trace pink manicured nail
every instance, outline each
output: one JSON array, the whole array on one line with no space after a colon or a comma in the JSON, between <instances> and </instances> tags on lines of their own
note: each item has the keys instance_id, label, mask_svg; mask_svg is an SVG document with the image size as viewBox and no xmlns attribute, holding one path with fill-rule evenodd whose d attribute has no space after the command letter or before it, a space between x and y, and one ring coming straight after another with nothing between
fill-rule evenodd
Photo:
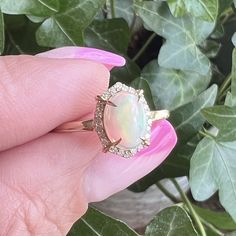
<instances>
[{"instance_id":1,"label":"pink manicured nail","mask_svg":"<svg viewBox=\"0 0 236 236\"><path fill-rule=\"evenodd\" d=\"M166 145L166 141L168 140L168 144L171 146L167 146L167 148L175 146L177 141L177 137L173 127L170 124L170 123L165 120L161 120L159 121L155 121L152 126L152 130L151 143L148 148L145 149L139 152L136 156L138 157L143 156L152 155L152 153L158 152L161 147L162 149L162 145ZM172 132L168 132L170 131L170 128L172 128ZM165 137L164 139L162 138Z\"/></svg>"},{"instance_id":2,"label":"pink manicured nail","mask_svg":"<svg viewBox=\"0 0 236 236\"><path fill-rule=\"evenodd\" d=\"M121 67L119 66L124 66L126 61L123 57L113 53L98 49L93 48L79 47L62 47L38 54L37 55L37 56L51 58L68 58L82 59L94 61L104 64L109 70L116 66Z\"/></svg>"}]
</instances>

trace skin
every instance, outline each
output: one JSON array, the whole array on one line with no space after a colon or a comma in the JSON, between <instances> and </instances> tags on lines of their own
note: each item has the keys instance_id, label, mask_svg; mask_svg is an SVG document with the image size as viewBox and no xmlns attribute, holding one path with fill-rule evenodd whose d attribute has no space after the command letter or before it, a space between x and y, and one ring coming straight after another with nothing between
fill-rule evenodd
<instances>
[{"instance_id":1,"label":"skin","mask_svg":"<svg viewBox=\"0 0 236 236\"><path fill-rule=\"evenodd\" d=\"M114 66L124 65L124 61L121 57L101 51L97 51L95 56L93 50L72 47L55 50L37 56L8 56L0 58L0 69L1 73L0 86L0 101L1 105L0 116L0 197L1 206L0 211L0 235L18 236L39 235L66 235L75 221L79 219L86 211L89 203L102 200L125 188L157 167L168 155L176 144L176 134L170 123L164 120L154 122L152 129L152 140L150 146L131 159L126 160L115 155L102 153L100 142L95 132L67 133L56 133L50 132L64 122L75 120L83 120L92 117L96 103L95 96L102 93L108 88L109 80L109 70Z\"/></svg>"}]
</instances>

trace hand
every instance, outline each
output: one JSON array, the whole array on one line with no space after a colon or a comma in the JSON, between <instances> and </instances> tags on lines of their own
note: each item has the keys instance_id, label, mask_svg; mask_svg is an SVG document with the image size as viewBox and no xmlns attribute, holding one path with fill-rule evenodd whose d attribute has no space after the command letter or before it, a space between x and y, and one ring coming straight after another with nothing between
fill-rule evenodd
<instances>
[{"instance_id":1,"label":"hand","mask_svg":"<svg viewBox=\"0 0 236 236\"><path fill-rule=\"evenodd\" d=\"M85 213L89 202L100 201L125 188L157 167L168 155L176 143L176 137L173 127L166 121L159 121L154 123L152 129L152 141L150 147L140 153L133 158L127 160L111 154L102 154L100 142L95 132L71 133L54 133L50 131L65 122L77 119L91 118L96 104L94 97L108 89L109 77L109 70L114 66L122 65L125 61L120 57L109 53L81 48L71 47L53 50L37 56L8 56L0 58L0 69L1 73L0 86L0 100L1 104L0 119L0 198L1 205L0 212L0 235L14 236L35 235L66 235L74 222Z\"/></svg>"}]
</instances>

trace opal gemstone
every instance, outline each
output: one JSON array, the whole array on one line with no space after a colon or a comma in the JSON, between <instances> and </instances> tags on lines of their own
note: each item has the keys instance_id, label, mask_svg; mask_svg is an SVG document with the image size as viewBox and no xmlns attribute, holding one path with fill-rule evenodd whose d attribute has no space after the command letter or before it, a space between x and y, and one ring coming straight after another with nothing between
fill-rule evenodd
<instances>
[{"instance_id":1,"label":"opal gemstone","mask_svg":"<svg viewBox=\"0 0 236 236\"><path fill-rule=\"evenodd\" d=\"M144 107L142 103L138 101L138 96L129 92L121 91L116 94L111 98L109 100L114 103L117 107L106 105L104 112L104 127L106 131L107 135L111 142L117 141L121 138L121 142L116 146L123 149L130 149L135 148L143 142L140 138L144 137L146 133L147 129L147 118Z\"/></svg>"}]
</instances>

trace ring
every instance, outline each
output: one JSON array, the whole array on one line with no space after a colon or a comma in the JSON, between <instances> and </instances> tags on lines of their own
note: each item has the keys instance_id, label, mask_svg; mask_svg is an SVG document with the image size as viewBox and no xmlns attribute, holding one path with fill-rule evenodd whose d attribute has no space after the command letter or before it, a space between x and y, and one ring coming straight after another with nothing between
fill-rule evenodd
<instances>
[{"instance_id":1,"label":"ring","mask_svg":"<svg viewBox=\"0 0 236 236\"><path fill-rule=\"evenodd\" d=\"M76 121L68 122L57 127L53 132L67 132L96 131L103 147L103 152L110 152L126 158L131 157L146 147L150 145L152 122L156 120L165 119L169 118L169 111L165 110L151 111L145 99L143 90L136 90L121 83L119 81L100 96L96 96L97 103L94 115L94 119L82 121Z\"/></svg>"}]
</instances>

